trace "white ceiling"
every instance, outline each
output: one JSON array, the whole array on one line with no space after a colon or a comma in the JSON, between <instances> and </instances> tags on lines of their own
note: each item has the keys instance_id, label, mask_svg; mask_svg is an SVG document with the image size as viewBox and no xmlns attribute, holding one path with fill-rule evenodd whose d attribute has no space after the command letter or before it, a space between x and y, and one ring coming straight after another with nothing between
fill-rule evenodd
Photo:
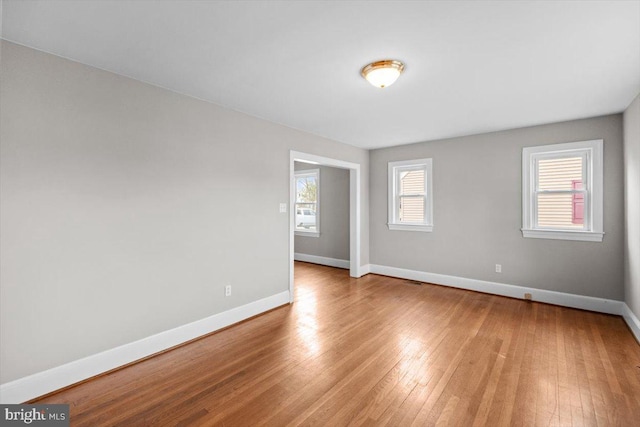
<instances>
[{"instance_id":1,"label":"white ceiling","mask_svg":"<svg viewBox=\"0 0 640 427\"><path fill-rule=\"evenodd\" d=\"M278 123L359 147L374 148L595 116L623 111L640 91L640 1L453 2L355 1L130 1L4 0L2 4L2 38L205 100ZM389 58L405 61L406 71L394 85L385 89L372 88L358 73L370 61Z\"/></svg>"}]
</instances>

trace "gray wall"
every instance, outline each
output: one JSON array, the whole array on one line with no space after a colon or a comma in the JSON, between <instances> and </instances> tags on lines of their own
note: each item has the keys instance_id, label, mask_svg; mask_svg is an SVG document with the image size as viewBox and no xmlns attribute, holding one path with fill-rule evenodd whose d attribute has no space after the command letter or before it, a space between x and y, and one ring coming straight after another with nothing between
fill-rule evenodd
<instances>
[{"instance_id":1,"label":"gray wall","mask_svg":"<svg viewBox=\"0 0 640 427\"><path fill-rule=\"evenodd\" d=\"M625 174L625 228L626 232L624 257L625 261L625 302L636 316L640 318L640 96L639 94L624 113L624 152Z\"/></svg>"},{"instance_id":2,"label":"gray wall","mask_svg":"<svg viewBox=\"0 0 640 427\"><path fill-rule=\"evenodd\" d=\"M623 172L622 115L608 116L375 150L370 153L370 215L371 263L375 264L590 296L622 300L624 296L623 283ZM523 238L521 232L521 155L523 147L594 139L604 138L604 201L605 235L602 243ZM387 162L416 158L433 158L434 212L434 230L430 233L399 231L389 231L387 227ZM495 264L502 264L503 273L495 273Z\"/></svg>"},{"instance_id":3,"label":"gray wall","mask_svg":"<svg viewBox=\"0 0 640 427\"><path fill-rule=\"evenodd\" d=\"M1 181L0 338L0 381L4 383L288 290L289 215L279 213L279 203L289 201L289 149L362 164L362 264L368 264L368 152L232 111L156 87L7 42L1 42ZM224 298L223 284L233 285L233 296Z\"/></svg>"},{"instance_id":4,"label":"gray wall","mask_svg":"<svg viewBox=\"0 0 640 427\"><path fill-rule=\"evenodd\" d=\"M314 237L295 235L295 252L304 254L344 260L350 260L349 223L349 179L350 181L349 170L332 167L295 162L295 170L320 169L320 192L319 196L320 202L320 237Z\"/></svg>"}]
</instances>

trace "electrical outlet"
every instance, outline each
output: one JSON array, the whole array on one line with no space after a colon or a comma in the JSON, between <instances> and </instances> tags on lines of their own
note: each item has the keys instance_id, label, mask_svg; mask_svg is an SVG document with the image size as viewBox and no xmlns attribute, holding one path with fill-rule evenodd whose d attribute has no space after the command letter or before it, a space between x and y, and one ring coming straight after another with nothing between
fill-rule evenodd
<instances>
[{"instance_id":1,"label":"electrical outlet","mask_svg":"<svg viewBox=\"0 0 640 427\"><path fill-rule=\"evenodd\" d=\"M231 285L226 285L225 288L225 296L227 297L231 296Z\"/></svg>"},{"instance_id":2,"label":"electrical outlet","mask_svg":"<svg viewBox=\"0 0 640 427\"><path fill-rule=\"evenodd\" d=\"M502 268L501 264L496 264L495 267L495 271L496 273L500 273L502 272Z\"/></svg>"},{"instance_id":3,"label":"electrical outlet","mask_svg":"<svg viewBox=\"0 0 640 427\"><path fill-rule=\"evenodd\" d=\"M530 293L525 293L524 295L524 299L530 301L532 300L532 294Z\"/></svg>"},{"instance_id":4,"label":"electrical outlet","mask_svg":"<svg viewBox=\"0 0 640 427\"><path fill-rule=\"evenodd\" d=\"M279 208L279 212L282 213L286 213L287 211L287 204L285 203L280 203Z\"/></svg>"}]
</instances>

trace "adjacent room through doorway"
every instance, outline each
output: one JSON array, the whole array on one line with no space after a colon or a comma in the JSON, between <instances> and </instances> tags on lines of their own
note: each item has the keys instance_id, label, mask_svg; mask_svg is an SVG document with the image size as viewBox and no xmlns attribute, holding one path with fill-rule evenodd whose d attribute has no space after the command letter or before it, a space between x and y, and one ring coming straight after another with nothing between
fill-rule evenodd
<instances>
[{"instance_id":1,"label":"adjacent room through doorway","mask_svg":"<svg viewBox=\"0 0 640 427\"><path fill-rule=\"evenodd\" d=\"M294 259L349 269L351 277L358 277L362 275L360 267L360 178L360 164L299 152L290 151L290 225L289 229L290 245L290 300L294 301ZM348 211L348 221L344 221L344 216ZM348 241L348 253L345 247ZM296 253L296 247L302 251ZM324 231L323 226L329 228Z\"/></svg>"}]
</instances>

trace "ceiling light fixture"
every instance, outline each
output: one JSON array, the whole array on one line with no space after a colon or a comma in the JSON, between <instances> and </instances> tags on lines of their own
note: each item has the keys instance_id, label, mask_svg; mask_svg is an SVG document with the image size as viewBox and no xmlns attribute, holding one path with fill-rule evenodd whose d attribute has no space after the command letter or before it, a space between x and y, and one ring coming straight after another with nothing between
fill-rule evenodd
<instances>
[{"instance_id":1,"label":"ceiling light fixture","mask_svg":"<svg viewBox=\"0 0 640 427\"><path fill-rule=\"evenodd\" d=\"M402 62L395 60L381 60L369 64L362 68L361 73L364 78L372 85L379 88L384 88L393 84L404 70L404 65Z\"/></svg>"}]
</instances>

